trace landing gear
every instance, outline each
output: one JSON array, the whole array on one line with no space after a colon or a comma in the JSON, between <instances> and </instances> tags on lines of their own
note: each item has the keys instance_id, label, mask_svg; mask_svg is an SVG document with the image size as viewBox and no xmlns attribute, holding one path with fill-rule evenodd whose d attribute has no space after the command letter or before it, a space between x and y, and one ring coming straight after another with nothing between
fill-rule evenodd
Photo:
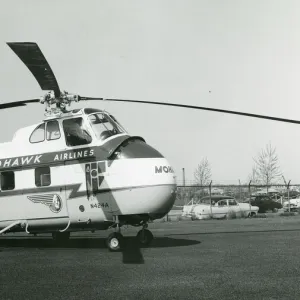
<instances>
[{"instance_id":1,"label":"landing gear","mask_svg":"<svg viewBox=\"0 0 300 300\"><path fill-rule=\"evenodd\" d=\"M106 241L106 245L107 245L109 251L114 252L122 250L124 246L124 238L120 231L121 231L120 227L123 225L122 220L120 223L118 215L114 217L114 222L113 227L115 228L115 232L111 233L108 237ZM132 224L132 226L141 226L142 224L142 228L137 234L136 239L139 245L140 246L144 247L149 246L153 239L153 235L150 230L146 229L148 228L148 224L144 221L143 223L136 224Z\"/></svg>"},{"instance_id":2,"label":"landing gear","mask_svg":"<svg viewBox=\"0 0 300 300\"><path fill-rule=\"evenodd\" d=\"M114 232L109 235L106 241L107 246L109 250L109 251L113 252L121 250L123 245L123 238L122 234L118 232Z\"/></svg>"},{"instance_id":3,"label":"landing gear","mask_svg":"<svg viewBox=\"0 0 300 300\"><path fill-rule=\"evenodd\" d=\"M62 244L69 240L70 236L70 232L53 232L52 235L53 240L58 244Z\"/></svg>"},{"instance_id":4,"label":"landing gear","mask_svg":"<svg viewBox=\"0 0 300 300\"><path fill-rule=\"evenodd\" d=\"M146 229L149 226L146 224L144 224L142 229L138 232L136 237L141 246L149 246L153 239L154 238L152 232L150 230Z\"/></svg>"},{"instance_id":5,"label":"landing gear","mask_svg":"<svg viewBox=\"0 0 300 300\"><path fill-rule=\"evenodd\" d=\"M109 251L114 252L119 251L123 248L124 240L123 236L121 233L120 224L118 216L115 216L115 218L116 232L111 233L108 237L106 241L106 244L109 250Z\"/></svg>"}]
</instances>

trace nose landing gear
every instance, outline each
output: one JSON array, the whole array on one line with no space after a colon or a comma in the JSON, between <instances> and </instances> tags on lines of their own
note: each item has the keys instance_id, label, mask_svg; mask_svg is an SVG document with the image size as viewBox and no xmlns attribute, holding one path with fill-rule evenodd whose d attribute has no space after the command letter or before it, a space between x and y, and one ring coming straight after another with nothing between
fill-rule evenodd
<instances>
[{"instance_id":1,"label":"nose landing gear","mask_svg":"<svg viewBox=\"0 0 300 300\"><path fill-rule=\"evenodd\" d=\"M151 231L146 228L148 228L148 224L144 224L142 229L138 232L136 237L141 246L149 246L153 239L154 238L152 233Z\"/></svg>"},{"instance_id":2,"label":"nose landing gear","mask_svg":"<svg viewBox=\"0 0 300 300\"><path fill-rule=\"evenodd\" d=\"M115 222L113 226L114 227L116 228L116 231L110 234L107 239L106 242L107 248L108 246L109 251L114 252L122 250L124 246L124 238L120 231L121 231L121 225L118 216L115 216ZM136 238L140 246L145 247L150 245L154 237L150 230L146 229L148 228L148 224L143 222L142 229L137 233ZM137 225L132 225L135 226Z\"/></svg>"},{"instance_id":3,"label":"nose landing gear","mask_svg":"<svg viewBox=\"0 0 300 300\"><path fill-rule=\"evenodd\" d=\"M116 232L111 233L108 237L106 241L106 244L109 250L109 251L114 252L121 250L123 248L124 240L123 236L120 231L121 231L120 226L121 228L118 216L115 216L115 218Z\"/></svg>"},{"instance_id":4,"label":"nose landing gear","mask_svg":"<svg viewBox=\"0 0 300 300\"><path fill-rule=\"evenodd\" d=\"M123 245L123 237L121 233L119 232L112 232L108 237L106 241L106 244L109 250L109 251L113 252L121 250Z\"/></svg>"}]
</instances>

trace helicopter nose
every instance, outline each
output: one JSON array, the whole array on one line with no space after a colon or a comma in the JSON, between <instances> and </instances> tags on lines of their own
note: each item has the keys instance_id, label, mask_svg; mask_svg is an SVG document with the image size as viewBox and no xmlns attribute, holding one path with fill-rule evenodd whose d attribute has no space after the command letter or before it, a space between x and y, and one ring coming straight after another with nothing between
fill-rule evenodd
<instances>
[{"instance_id":1,"label":"helicopter nose","mask_svg":"<svg viewBox=\"0 0 300 300\"><path fill-rule=\"evenodd\" d=\"M175 172L169 162L162 154L151 146L140 140L134 140L121 147L111 163L110 172L110 186L116 186L117 180L120 182L120 174L122 178L122 185L124 189L124 193L114 193L115 199L118 199L118 208L122 214L148 214L153 219L161 218L169 212L174 204L176 197L176 191L177 189ZM115 182L112 181L115 177ZM129 198L131 201L127 202Z\"/></svg>"}]
</instances>

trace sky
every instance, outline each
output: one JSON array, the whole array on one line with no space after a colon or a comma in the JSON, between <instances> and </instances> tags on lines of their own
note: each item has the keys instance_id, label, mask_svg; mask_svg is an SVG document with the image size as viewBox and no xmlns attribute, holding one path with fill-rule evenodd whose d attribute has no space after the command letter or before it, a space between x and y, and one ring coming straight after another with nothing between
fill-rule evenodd
<instances>
[{"instance_id":1,"label":"sky","mask_svg":"<svg viewBox=\"0 0 300 300\"><path fill-rule=\"evenodd\" d=\"M33 0L21 1L14 0L1 2L0 21L0 78L1 94L0 103L10 102L40 97L44 94L30 72L6 44L6 42L36 42L42 50L56 77L61 89L84 96L155 101L203 106L300 120L300 34L300 1L263 0L259 1L233 0L195 0L141 1L137 0L83 1L60 0L44 1ZM131 135L139 135L166 157L175 170L179 183L182 179L182 168L185 168L186 181L194 179L194 170L205 156L210 163L213 183L231 183L246 182L253 166L253 157L270 142L276 149L283 175L294 184L300 183L300 129L298 125L204 111L142 104L103 102L82 102L71 107L93 107L106 110L113 114ZM25 107L0 110L0 142L10 141L18 128L40 122L43 118L44 105L32 104Z\"/></svg>"}]
</instances>

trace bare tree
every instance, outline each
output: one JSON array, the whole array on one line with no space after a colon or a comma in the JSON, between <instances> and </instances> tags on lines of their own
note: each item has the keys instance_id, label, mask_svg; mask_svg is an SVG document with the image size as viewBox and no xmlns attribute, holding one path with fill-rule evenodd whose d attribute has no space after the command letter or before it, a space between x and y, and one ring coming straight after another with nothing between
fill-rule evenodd
<instances>
[{"instance_id":1,"label":"bare tree","mask_svg":"<svg viewBox=\"0 0 300 300\"><path fill-rule=\"evenodd\" d=\"M251 179L251 183L254 184L259 184L259 175L257 167L257 165L254 165L252 168L251 172L248 177L248 181L249 183Z\"/></svg>"},{"instance_id":2,"label":"bare tree","mask_svg":"<svg viewBox=\"0 0 300 300\"><path fill-rule=\"evenodd\" d=\"M210 183L211 175L211 168L207 158L203 158L200 163L197 167L194 172L194 176L196 183L197 184L202 186L207 185ZM203 193L203 187L202 189L202 195Z\"/></svg>"},{"instance_id":3,"label":"bare tree","mask_svg":"<svg viewBox=\"0 0 300 300\"><path fill-rule=\"evenodd\" d=\"M260 183L258 169L257 171L257 167L255 164L252 168L251 172L248 176L248 184L251 180L251 185L256 185ZM255 192L257 191L257 187L253 188L252 187L252 192L255 191Z\"/></svg>"},{"instance_id":4,"label":"bare tree","mask_svg":"<svg viewBox=\"0 0 300 300\"><path fill-rule=\"evenodd\" d=\"M278 157L276 153L276 148L272 146L270 142L269 144L267 144L265 149L262 149L260 153L258 154L257 158L254 158L256 165L255 167L257 172L257 177L261 183L267 186L267 193L268 191L269 185L270 185L276 182L282 174L279 166L279 162Z\"/></svg>"}]
</instances>

